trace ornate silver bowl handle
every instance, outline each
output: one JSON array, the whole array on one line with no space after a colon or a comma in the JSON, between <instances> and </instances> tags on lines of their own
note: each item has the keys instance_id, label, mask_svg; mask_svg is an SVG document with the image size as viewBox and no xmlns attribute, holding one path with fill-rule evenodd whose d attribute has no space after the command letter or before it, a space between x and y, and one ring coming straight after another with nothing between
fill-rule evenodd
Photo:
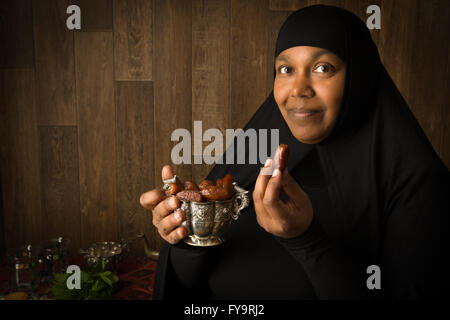
<instances>
[{"instance_id":1,"label":"ornate silver bowl handle","mask_svg":"<svg viewBox=\"0 0 450 320\"><path fill-rule=\"evenodd\" d=\"M235 181L233 184L236 191L236 193L233 198L234 206L235 209L231 215L231 216L234 220L238 219L240 215L242 210L249 206L250 200L248 195L247 195L249 191L243 189L236 185Z\"/></svg>"}]
</instances>

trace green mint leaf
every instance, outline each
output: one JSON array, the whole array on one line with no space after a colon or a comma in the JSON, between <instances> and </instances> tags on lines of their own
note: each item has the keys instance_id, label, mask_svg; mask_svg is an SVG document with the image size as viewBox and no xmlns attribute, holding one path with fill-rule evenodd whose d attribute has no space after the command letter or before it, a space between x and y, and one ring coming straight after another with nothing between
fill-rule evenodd
<instances>
[{"instance_id":1,"label":"green mint leaf","mask_svg":"<svg viewBox=\"0 0 450 320\"><path fill-rule=\"evenodd\" d=\"M111 280L106 276L104 274L100 274L101 277L103 281L109 285L111 288L113 285L113 284Z\"/></svg>"}]
</instances>

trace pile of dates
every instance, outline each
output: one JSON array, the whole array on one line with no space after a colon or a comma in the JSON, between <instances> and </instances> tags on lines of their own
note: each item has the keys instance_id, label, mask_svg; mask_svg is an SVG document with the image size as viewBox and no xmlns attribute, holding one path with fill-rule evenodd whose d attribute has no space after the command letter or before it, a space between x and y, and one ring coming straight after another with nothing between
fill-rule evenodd
<instances>
[{"instance_id":1,"label":"pile of dates","mask_svg":"<svg viewBox=\"0 0 450 320\"><path fill-rule=\"evenodd\" d=\"M177 180L177 182L169 184L165 192L168 197L174 195L183 200L199 202L214 201L222 201L231 199L234 193L234 184L233 186L234 179L229 173L221 179L217 179L215 183L209 180L203 180L198 186L193 182L188 180L183 183Z\"/></svg>"}]
</instances>

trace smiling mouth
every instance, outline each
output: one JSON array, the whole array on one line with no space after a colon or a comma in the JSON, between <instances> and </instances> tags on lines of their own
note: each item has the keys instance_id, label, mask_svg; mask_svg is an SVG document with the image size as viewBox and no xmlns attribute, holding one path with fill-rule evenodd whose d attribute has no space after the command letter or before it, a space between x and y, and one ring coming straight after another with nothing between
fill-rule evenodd
<instances>
[{"instance_id":1,"label":"smiling mouth","mask_svg":"<svg viewBox=\"0 0 450 320\"><path fill-rule=\"evenodd\" d=\"M291 109L287 110L289 115L294 118L299 119L305 119L313 117L322 113L324 111L322 110L316 110L300 108L301 109Z\"/></svg>"}]
</instances>

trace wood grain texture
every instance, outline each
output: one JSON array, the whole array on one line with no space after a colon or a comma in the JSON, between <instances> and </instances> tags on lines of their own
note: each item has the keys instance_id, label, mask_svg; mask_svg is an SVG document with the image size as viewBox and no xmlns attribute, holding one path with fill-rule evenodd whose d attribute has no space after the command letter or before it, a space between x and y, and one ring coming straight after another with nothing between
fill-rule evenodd
<instances>
[{"instance_id":1,"label":"wood grain texture","mask_svg":"<svg viewBox=\"0 0 450 320\"><path fill-rule=\"evenodd\" d=\"M410 107L436 151L439 152L441 148L441 137L445 119L445 108L449 108L449 103L448 94L446 82L443 77L444 73L447 68L448 52L448 47L436 44L441 43L442 39L449 39L450 33L450 26L448 14L449 3L441 0L433 0L429 1L418 1L415 29L410 32L414 35L413 48L414 53L411 57L411 64L409 68L410 72L406 78L410 80L408 91L409 91L408 98L410 102ZM405 78L404 74L401 78Z\"/></svg>"},{"instance_id":2,"label":"wood grain texture","mask_svg":"<svg viewBox=\"0 0 450 320\"><path fill-rule=\"evenodd\" d=\"M80 187L79 182L78 157L77 126L39 126L40 153L41 192L42 208L42 223L45 228L45 238L50 239L61 236L70 239L70 252L77 253L81 245Z\"/></svg>"},{"instance_id":3,"label":"wood grain texture","mask_svg":"<svg viewBox=\"0 0 450 320\"><path fill-rule=\"evenodd\" d=\"M192 114L193 120L202 120L203 133L210 128L217 128L223 133L223 151L226 147L225 134L226 128L230 128L231 109L230 104L230 76L229 65L230 35L230 1L216 0L210 1L194 0L192 4ZM193 164L193 180L198 183L204 180L214 164L206 164L202 159L201 164ZM204 141L199 137L198 145L204 146L197 155L193 146L193 155L202 158L202 151L212 142Z\"/></svg>"},{"instance_id":4,"label":"wood grain texture","mask_svg":"<svg viewBox=\"0 0 450 320\"><path fill-rule=\"evenodd\" d=\"M320 3L341 6L367 21L366 7L375 3L382 8L382 30L370 30L385 65L436 150L446 164L450 168L450 79L449 2L445 0L420 1L416 0L189 0L95 0L2 0L0 4L0 123L0 153L5 239L8 247L50 238L47 229L63 230L84 247L98 240L119 240L145 231L153 249L159 249L162 241L151 223L151 213L139 206L139 194L161 185L161 166L171 163L171 150L178 142L170 141L174 129L185 128L193 135L192 120L202 120L203 133L209 128L239 128L248 121L273 88L273 53L279 28L289 14L303 6ZM78 3L81 7L82 31L67 31L65 6ZM209 170L208 165L187 165L173 166L180 178L200 180ZM74 212L68 219L75 219L78 210L79 223L64 220L66 212ZM142 243L138 242L135 253L140 252ZM76 195L78 178L80 189Z\"/></svg>"},{"instance_id":5,"label":"wood grain texture","mask_svg":"<svg viewBox=\"0 0 450 320\"><path fill-rule=\"evenodd\" d=\"M0 3L0 39L2 48L0 51L0 68L27 68L34 67L33 33L32 16L32 7L31 0L2 0Z\"/></svg>"},{"instance_id":6,"label":"wood grain texture","mask_svg":"<svg viewBox=\"0 0 450 320\"><path fill-rule=\"evenodd\" d=\"M448 3L444 1L432 1L424 3L419 1L408 0L391 2L387 1L382 1L382 27L379 40L379 49L383 63L436 151L440 154L443 144L441 136L446 124L440 124L444 119L444 110L448 105L448 99L443 93L445 89L445 81L437 80L442 69L446 68L448 52L444 47L435 45L443 38L448 39Z\"/></svg>"},{"instance_id":7,"label":"wood grain texture","mask_svg":"<svg viewBox=\"0 0 450 320\"><path fill-rule=\"evenodd\" d=\"M75 0L70 3L80 6L81 12L81 30L78 31L112 31L113 27L113 23L112 14L113 11L112 0Z\"/></svg>"},{"instance_id":8,"label":"wood grain texture","mask_svg":"<svg viewBox=\"0 0 450 320\"><path fill-rule=\"evenodd\" d=\"M115 68L115 80L152 80L153 29L153 1L145 0L114 0L113 4L114 6L114 46Z\"/></svg>"},{"instance_id":9,"label":"wood grain texture","mask_svg":"<svg viewBox=\"0 0 450 320\"><path fill-rule=\"evenodd\" d=\"M85 247L95 241L118 241L118 218L116 208L116 135L115 128L116 118L114 100L113 62L113 35L109 32L76 32L75 39L76 74L78 103L78 134L80 177L80 196L82 223L81 244Z\"/></svg>"},{"instance_id":10,"label":"wood grain texture","mask_svg":"<svg viewBox=\"0 0 450 320\"><path fill-rule=\"evenodd\" d=\"M230 60L231 66L231 99L232 127L241 129L264 101L266 97L266 85L267 81L266 77L268 64L267 51L268 34L266 26L269 16L268 3L262 5L260 1L254 0L246 0L242 1L232 0L231 5L231 56Z\"/></svg>"},{"instance_id":11,"label":"wood grain texture","mask_svg":"<svg viewBox=\"0 0 450 320\"><path fill-rule=\"evenodd\" d=\"M299 9L308 5L308 0L269 0L269 9L273 11L295 11Z\"/></svg>"},{"instance_id":12,"label":"wood grain texture","mask_svg":"<svg viewBox=\"0 0 450 320\"><path fill-rule=\"evenodd\" d=\"M270 10L277 11L295 11L304 7L312 5L321 4L341 7L345 7L347 0L269 0L269 6Z\"/></svg>"},{"instance_id":13,"label":"wood grain texture","mask_svg":"<svg viewBox=\"0 0 450 320\"><path fill-rule=\"evenodd\" d=\"M6 153L2 157L2 183L3 191L5 232L6 244L8 248L29 243L34 244L39 244L43 236L40 196L40 183L38 145L38 136L36 124L34 73L34 69L10 69L1 71L0 86L0 105L3 110L1 114L6 114L8 120L6 137L7 143Z\"/></svg>"},{"instance_id":14,"label":"wood grain texture","mask_svg":"<svg viewBox=\"0 0 450 320\"><path fill-rule=\"evenodd\" d=\"M36 66L36 78L37 96L38 124L43 125L76 125L77 121L76 108L73 31L68 30L66 26L66 9L68 5L68 1L55 0L35 0L33 3L33 15L35 44Z\"/></svg>"},{"instance_id":15,"label":"wood grain texture","mask_svg":"<svg viewBox=\"0 0 450 320\"><path fill-rule=\"evenodd\" d=\"M416 48L414 43L416 39L412 30L416 30L417 14L417 0L400 0L398 1L384 1L382 5L382 14L383 24L380 35L379 49L383 64L407 102L411 106L409 90L410 90L411 70L413 55L411 52L415 52Z\"/></svg>"},{"instance_id":16,"label":"wood grain texture","mask_svg":"<svg viewBox=\"0 0 450 320\"><path fill-rule=\"evenodd\" d=\"M270 18L267 25L268 30L267 32L268 36L267 51L267 62L268 64L267 69L267 73L266 96L268 96L273 89L274 81L275 62L274 60L275 56L276 41L280 30L282 25L288 17L292 12L288 11L271 11L269 14Z\"/></svg>"},{"instance_id":17,"label":"wood grain texture","mask_svg":"<svg viewBox=\"0 0 450 320\"><path fill-rule=\"evenodd\" d=\"M141 233L145 233L147 236L154 233L151 213L140 205L140 195L155 186L153 150L154 146L153 99L153 82L126 82L116 82L117 128L117 205L120 222L120 228L119 233L121 237L127 239L132 238ZM135 254L144 254L142 242L137 242L133 247Z\"/></svg>"},{"instance_id":18,"label":"wood grain texture","mask_svg":"<svg viewBox=\"0 0 450 320\"><path fill-rule=\"evenodd\" d=\"M314 5L327 5L341 7L345 7L346 1L347 0L308 0L308 4L309 6Z\"/></svg>"},{"instance_id":19,"label":"wood grain texture","mask_svg":"<svg viewBox=\"0 0 450 320\"><path fill-rule=\"evenodd\" d=\"M177 174L184 180L191 179L192 175L191 165L186 164L174 165L171 159L171 149L180 142L171 141L171 134L175 129L183 128L192 133L192 76L191 72L192 60L191 24L191 1L181 0L155 1L154 30L155 43L153 64L154 68L155 122L155 187L161 186L161 169L166 164L171 164ZM155 247L159 247L162 242L155 229Z\"/></svg>"}]
</instances>

